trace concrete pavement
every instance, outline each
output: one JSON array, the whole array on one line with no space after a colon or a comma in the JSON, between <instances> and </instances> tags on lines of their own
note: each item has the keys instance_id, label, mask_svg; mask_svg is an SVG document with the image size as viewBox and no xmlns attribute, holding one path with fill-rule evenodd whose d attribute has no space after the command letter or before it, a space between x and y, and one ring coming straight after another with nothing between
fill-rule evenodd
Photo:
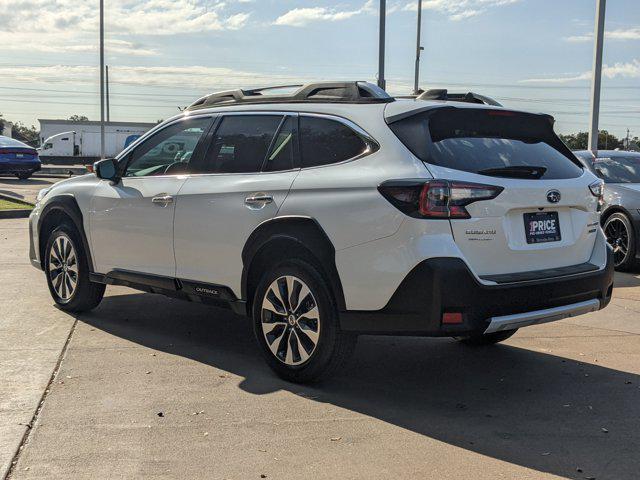
<instances>
[{"instance_id":1,"label":"concrete pavement","mask_svg":"<svg viewBox=\"0 0 640 480\"><path fill-rule=\"evenodd\" d=\"M46 188L62 179L59 178L47 177L34 177L24 180L20 180L14 177L1 176L0 179L0 194L3 194L32 203L35 203L36 196L41 189Z\"/></svg>"},{"instance_id":2,"label":"concrete pavement","mask_svg":"<svg viewBox=\"0 0 640 480\"><path fill-rule=\"evenodd\" d=\"M502 346L472 350L447 339L363 337L346 371L328 383L314 387L300 387L276 379L260 358L247 320L222 310L111 286L100 308L76 320L51 306L43 274L28 265L26 220L0 221L0 337L0 360L3 366L0 398L0 462L6 466L29 431L10 478L196 478L219 479L377 478L510 478L527 479L558 478L637 479L640 469L640 275L618 275L613 304L604 311L556 323L523 329ZM29 422L59 361L60 365L30 432L23 424Z\"/></svg>"}]
</instances>

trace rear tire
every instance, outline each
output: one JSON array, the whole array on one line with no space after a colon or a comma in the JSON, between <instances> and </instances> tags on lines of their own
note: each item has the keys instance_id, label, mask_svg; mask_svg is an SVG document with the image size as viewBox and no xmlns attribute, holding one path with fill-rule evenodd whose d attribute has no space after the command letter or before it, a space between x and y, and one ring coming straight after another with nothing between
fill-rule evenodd
<instances>
[{"instance_id":1,"label":"rear tire","mask_svg":"<svg viewBox=\"0 0 640 480\"><path fill-rule=\"evenodd\" d=\"M44 253L45 257L45 272L50 292L53 299L62 310L75 313L88 311L96 307L103 298L106 285L92 282L89 277L90 271L86 255L80 235L74 225L62 224L50 234Z\"/></svg>"},{"instance_id":2,"label":"rear tire","mask_svg":"<svg viewBox=\"0 0 640 480\"><path fill-rule=\"evenodd\" d=\"M512 336L516 333L518 329L514 329L510 330L496 332L485 334L481 334L473 335L465 337L456 337L456 341L457 340L466 345L473 346L483 346L495 344L504 341Z\"/></svg>"},{"instance_id":3,"label":"rear tire","mask_svg":"<svg viewBox=\"0 0 640 480\"><path fill-rule=\"evenodd\" d=\"M31 177L32 173L30 172L26 172L28 173L22 173L16 174L17 178L21 180L25 180Z\"/></svg>"},{"instance_id":4,"label":"rear tire","mask_svg":"<svg viewBox=\"0 0 640 480\"><path fill-rule=\"evenodd\" d=\"M616 270L623 271L629 271L634 269L637 265L636 258L636 241L635 232L632 224L627 215L620 213L614 213L606 219L603 228L607 241L612 247L614 251L614 266Z\"/></svg>"},{"instance_id":5,"label":"rear tire","mask_svg":"<svg viewBox=\"0 0 640 480\"><path fill-rule=\"evenodd\" d=\"M312 383L329 376L341 367L351 355L355 347L357 336L343 332L339 329L339 318L335 300L323 277L313 265L301 260L290 260L278 264L264 274L256 290L253 302L253 319L255 336L266 361L278 376L287 381L298 383Z\"/></svg>"}]
</instances>

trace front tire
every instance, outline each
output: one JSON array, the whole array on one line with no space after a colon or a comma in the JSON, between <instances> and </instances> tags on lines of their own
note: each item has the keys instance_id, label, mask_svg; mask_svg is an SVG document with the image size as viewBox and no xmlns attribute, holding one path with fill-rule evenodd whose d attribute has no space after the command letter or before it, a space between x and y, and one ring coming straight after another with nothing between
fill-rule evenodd
<instances>
[{"instance_id":1,"label":"front tire","mask_svg":"<svg viewBox=\"0 0 640 480\"><path fill-rule=\"evenodd\" d=\"M514 330L499 331L486 334L478 334L465 337L456 337L456 341L457 340L466 345L473 346L483 346L495 344L506 340L512 336L516 333L518 329L512 329Z\"/></svg>"},{"instance_id":2,"label":"front tire","mask_svg":"<svg viewBox=\"0 0 640 480\"><path fill-rule=\"evenodd\" d=\"M608 217L604 224L603 229L608 243L612 246L614 254L614 266L616 270L623 271L631 271L636 265L635 255L636 251L636 241L634 229L628 217L622 213L615 213Z\"/></svg>"},{"instance_id":3,"label":"front tire","mask_svg":"<svg viewBox=\"0 0 640 480\"><path fill-rule=\"evenodd\" d=\"M20 180L25 180L31 177L32 173L30 172L25 172L27 173L22 173L16 174L17 178Z\"/></svg>"},{"instance_id":4,"label":"front tire","mask_svg":"<svg viewBox=\"0 0 640 480\"><path fill-rule=\"evenodd\" d=\"M294 260L280 263L265 274L257 287L253 303L254 333L266 361L276 374L285 380L297 383L311 383L327 377L336 371L350 356L354 349L357 336L340 331L338 312L333 296L322 276L314 266L302 260Z\"/></svg>"},{"instance_id":5,"label":"front tire","mask_svg":"<svg viewBox=\"0 0 640 480\"><path fill-rule=\"evenodd\" d=\"M50 234L45 250L45 271L50 292L53 299L62 310L77 313L90 310L96 307L104 297L105 285L91 282L89 276L89 266L80 236L76 228L72 225L62 224Z\"/></svg>"}]
</instances>

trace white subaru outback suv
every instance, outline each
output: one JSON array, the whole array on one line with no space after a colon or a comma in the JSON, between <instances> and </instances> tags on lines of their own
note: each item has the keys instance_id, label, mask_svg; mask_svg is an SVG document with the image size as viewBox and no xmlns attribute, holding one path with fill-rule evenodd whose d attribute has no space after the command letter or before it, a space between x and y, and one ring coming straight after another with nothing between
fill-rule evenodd
<instances>
[{"instance_id":1,"label":"white subaru outback suv","mask_svg":"<svg viewBox=\"0 0 640 480\"><path fill-rule=\"evenodd\" d=\"M140 290L223 306L252 317L257 341L269 365L285 380L311 382L337 369L353 349L358 333L455 337L468 344L492 344L510 337L518 328L599 310L610 302L613 279L611 253L598 222L602 182L584 168L555 134L551 116L507 110L476 94L447 95L446 91L430 91L415 99L393 99L377 86L362 82L314 83L282 95L265 90L239 90L212 94L197 101L183 113L160 124L114 158L95 163L95 173L63 181L42 192L30 219L30 259L45 272L52 298L64 311L87 311L99 305L107 284L125 285Z\"/></svg>"}]
</instances>

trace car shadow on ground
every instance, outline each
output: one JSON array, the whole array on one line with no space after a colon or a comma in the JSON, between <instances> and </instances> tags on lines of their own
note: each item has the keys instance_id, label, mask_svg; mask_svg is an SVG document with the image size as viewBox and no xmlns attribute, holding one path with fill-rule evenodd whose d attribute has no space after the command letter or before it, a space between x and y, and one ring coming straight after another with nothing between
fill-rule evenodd
<instances>
[{"instance_id":1,"label":"car shadow on ground","mask_svg":"<svg viewBox=\"0 0 640 480\"><path fill-rule=\"evenodd\" d=\"M281 389L307 397L309 402L324 402L369 416L452 445L507 462L569 478L637 479L640 471L640 376L544 353L507 345L470 349L448 339L388 337L362 337L353 359L338 376L322 384L311 387L290 384L275 377L260 357L252 335L250 321L224 310L148 294L107 296L97 310L80 317L81 321L101 330L144 346L194 360L243 377L240 388L256 395Z\"/></svg>"},{"instance_id":2,"label":"car shadow on ground","mask_svg":"<svg viewBox=\"0 0 640 480\"><path fill-rule=\"evenodd\" d=\"M636 271L632 272L616 272L614 284L615 288L626 287L636 287L640 286L640 269L636 269Z\"/></svg>"}]
</instances>

